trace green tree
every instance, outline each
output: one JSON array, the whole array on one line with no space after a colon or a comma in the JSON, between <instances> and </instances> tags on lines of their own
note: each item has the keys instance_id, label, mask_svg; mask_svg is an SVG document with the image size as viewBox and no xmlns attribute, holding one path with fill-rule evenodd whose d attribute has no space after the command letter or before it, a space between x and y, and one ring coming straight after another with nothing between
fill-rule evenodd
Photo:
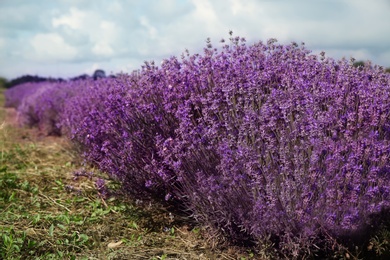
<instances>
[{"instance_id":1,"label":"green tree","mask_svg":"<svg viewBox=\"0 0 390 260\"><path fill-rule=\"evenodd\" d=\"M7 84L7 79L2 77L0 77L0 88L6 87L5 86L6 82Z\"/></svg>"},{"instance_id":2,"label":"green tree","mask_svg":"<svg viewBox=\"0 0 390 260\"><path fill-rule=\"evenodd\" d=\"M364 67L365 66L365 62L363 61L356 61L358 62L354 62L353 65L355 67Z\"/></svg>"}]
</instances>

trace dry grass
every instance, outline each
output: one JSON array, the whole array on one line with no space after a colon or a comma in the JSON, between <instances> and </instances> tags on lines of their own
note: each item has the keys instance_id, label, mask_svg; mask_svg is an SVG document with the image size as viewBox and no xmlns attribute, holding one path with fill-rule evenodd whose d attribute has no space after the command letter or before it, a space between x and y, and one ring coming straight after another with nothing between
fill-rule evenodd
<instances>
[{"instance_id":1,"label":"dry grass","mask_svg":"<svg viewBox=\"0 0 390 260\"><path fill-rule=\"evenodd\" d=\"M15 123L15 111L3 108L4 98L0 92L0 259L233 259L249 259L254 257L250 252L232 247L212 250L204 237L202 228L190 226L180 217L174 215L160 205L137 205L132 201L118 197L103 199L95 189L95 178L105 178L113 188L116 184L108 180L107 176L93 169L86 169L94 174L90 177L80 177L76 179L73 173L83 167L80 159L72 150L72 145L62 138L41 136L36 130L17 127Z\"/></svg>"}]
</instances>

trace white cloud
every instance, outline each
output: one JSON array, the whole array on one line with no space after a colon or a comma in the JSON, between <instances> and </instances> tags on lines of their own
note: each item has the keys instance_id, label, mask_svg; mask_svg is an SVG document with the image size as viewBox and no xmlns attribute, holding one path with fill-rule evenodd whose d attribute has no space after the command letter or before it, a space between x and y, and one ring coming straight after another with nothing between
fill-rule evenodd
<instances>
[{"instance_id":1,"label":"white cloud","mask_svg":"<svg viewBox=\"0 0 390 260\"><path fill-rule=\"evenodd\" d=\"M30 43L33 49L33 53L29 54L28 53L28 57L33 60L40 61L67 61L71 60L76 57L77 53L77 49L65 43L63 39L60 35L53 33L48 33L46 34L38 34L33 37Z\"/></svg>"},{"instance_id":2,"label":"white cloud","mask_svg":"<svg viewBox=\"0 0 390 260\"><path fill-rule=\"evenodd\" d=\"M61 26L67 26L72 29L77 30L77 29L81 29L86 18L86 13L76 8L72 7L69 14L67 15L63 15L58 18L54 18L52 21L52 24L54 28Z\"/></svg>"},{"instance_id":3,"label":"white cloud","mask_svg":"<svg viewBox=\"0 0 390 260\"><path fill-rule=\"evenodd\" d=\"M85 60L89 59L92 60L108 58L109 59L118 55L121 49L117 46L121 44L119 34L120 36L120 27L117 23L105 19L103 13L91 10L87 11L82 11L76 8L72 7L67 14L64 14L59 17L52 20L53 27L59 31L63 36L66 42L82 50L81 54L81 58ZM118 11L118 6L111 5L111 11Z\"/></svg>"},{"instance_id":4,"label":"white cloud","mask_svg":"<svg viewBox=\"0 0 390 260\"><path fill-rule=\"evenodd\" d=\"M218 5L217 6L213 5L212 1L208 0L192 0L193 5L195 6L195 10L193 12L190 17L192 21L188 21L188 25L194 30L194 23L198 28L202 28L201 33L204 35L202 41L204 41L206 37L211 37L215 35L222 35L227 33L226 26L224 19L220 19L220 13L217 13L218 8L222 8L226 10L224 6Z\"/></svg>"},{"instance_id":5,"label":"white cloud","mask_svg":"<svg viewBox=\"0 0 390 260\"><path fill-rule=\"evenodd\" d=\"M110 55L114 54L114 51L109 44L105 43L98 42L93 46L92 51L93 53L99 56L105 56L109 57Z\"/></svg>"},{"instance_id":6,"label":"white cloud","mask_svg":"<svg viewBox=\"0 0 390 260\"><path fill-rule=\"evenodd\" d=\"M147 17L143 16L141 16L140 19L140 24L147 29L149 37L152 39L155 39L157 35L157 29L153 26L150 23Z\"/></svg>"},{"instance_id":7,"label":"white cloud","mask_svg":"<svg viewBox=\"0 0 390 260\"><path fill-rule=\"evenodd\" d=\"M91 28L90 33L90 38L94 44L92 51L95 55L100 56L108 57L112 56L116 54L115 45L120 41L119 32L114 22L102 20L97 28Z\"/></svg>"},{"instance_id":8,"label":"white cloud","mask_svg":"<svg viewBox=\"0 0 390 260\"><path fill-rule=\"evenodd\" d=\"M194 5L196 9L194 15L195 16L208 23L213 22L218 22L217 17L217 16L212 5L209 0L193 0L192 2Z\"/></svg>"},{"instance_id":9,"label":"white cloud","mask_svg":"<svg viewBox=\"0 0 390 260\"><path fill-rule=\"evenodd\" d=\"M123 7L121 3L117 1L110 1L108 8L107 6L107 11L114 14L118 14L123 12Z\"/></svg>"}]
</instances>

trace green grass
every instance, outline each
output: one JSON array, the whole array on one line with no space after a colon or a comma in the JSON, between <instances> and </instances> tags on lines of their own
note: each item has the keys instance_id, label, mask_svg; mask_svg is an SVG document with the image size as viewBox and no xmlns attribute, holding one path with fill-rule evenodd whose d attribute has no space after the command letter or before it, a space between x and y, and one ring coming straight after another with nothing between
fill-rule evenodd
<instances>
[{"instance_id":1,"label":"green grass","mask_svg":"<svg viewBox=\"0 0 390 260\"><path fill-rule=\"evenodd\" d=\"M36 130L21 128L9 124L10 116L14 115L10 109L3 109L4 97L1 88L0 99L0 259L249 259L253 258L250 252L232 247L222 250L212 249L203 235L203 229L199 227L190 227L177 216L173 217L166 209L158 205L137 205L125 198L115 197L104 199L97 192L94 185L96 178L106 179L109 186L114 187L119 185L109 180L105 174L93 169L86 169L94 173L92 178L82 177L74 179L73 172L82 168L82 163L65 139L57 137L42 137Z\"/></svg>"}]
</instances>

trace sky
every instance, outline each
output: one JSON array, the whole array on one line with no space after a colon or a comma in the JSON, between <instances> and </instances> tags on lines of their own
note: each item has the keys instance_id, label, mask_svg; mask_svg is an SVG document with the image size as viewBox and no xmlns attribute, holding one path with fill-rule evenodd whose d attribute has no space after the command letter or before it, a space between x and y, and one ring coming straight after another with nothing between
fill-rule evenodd
<instances>
[{"instance_id":1,"label":"sky","mask_svg":"<svg viewBox=\"0 0 390 260\"><path fill-rule=\"evenodd\" d=\"M249 45L259 41L265 42L270 38L276 38L280 44L288 44L293 41L299 43L304 42L306 47L314 53L325 51L326 56L336 59L353 57L357 60L369 60L376 64L390 68L390 0L191 0L0 0L0 76L10 79L28 74L33 75L68 78L82 74L92 74L97 69L102 69L108 74L129 73L140 68L144 62L153 60L158 64L165 58L179 56L187 49L192 53L200 53L206 45L206 40L209 36L214 47L218 47L221 39L228 39L230 29L235 36L245 37Z\"/></svg>"}]
</instances>

